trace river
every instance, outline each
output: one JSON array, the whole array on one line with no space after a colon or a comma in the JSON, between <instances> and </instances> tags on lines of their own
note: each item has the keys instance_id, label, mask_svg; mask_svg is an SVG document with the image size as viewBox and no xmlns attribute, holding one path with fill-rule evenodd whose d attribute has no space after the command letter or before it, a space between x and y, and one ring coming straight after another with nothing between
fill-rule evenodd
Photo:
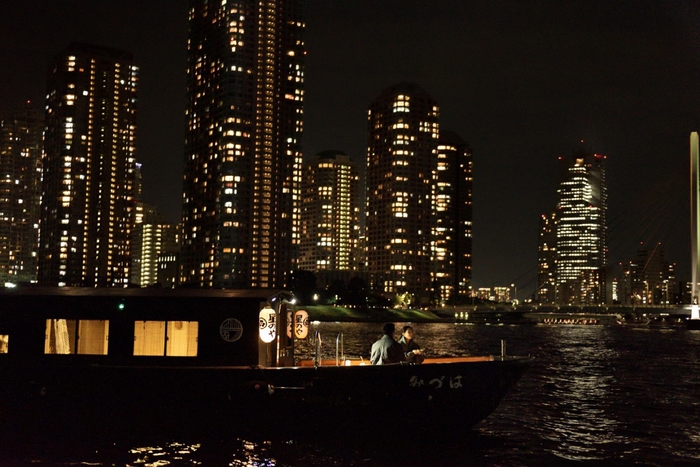
<instances>
[{"instance_id":1,"label":"river","mask_svg":"<svg viewBox=\"0 0 700 467\"><path fill-rule=\"evenodd\" d=\"M55 450L38 449L19 458L5 459L0 465L65 466L73 465L184 466L411 466L631 466L700 466L700 331L689 331L682 327L659 327L620 325L525 325L503 326L418 323L414 325L416 341L431 355L500 354L503 340L509 355L533 355L538 359L493 414L458 441L425 440L412 436L411 427L372 427L365 433L348 433L348 439L295 439L292 428L287 440L251 439L228 432L215 441L200 439L169 439L158 442L122 444L117 440L105 440L100 446L83 446L79 440ZM321 334L324 358L334 358L337 334L342 331L345 355L368 358L370 344L381 335L381 323L319 323L311 329ZM395 445L378 442L387 430L405 433L405 442ZM310 356L315 346L310 340L297 347L299 355ZM371 443L356 442L362 438L375 440Z\"/></svg>"}]
</instances>

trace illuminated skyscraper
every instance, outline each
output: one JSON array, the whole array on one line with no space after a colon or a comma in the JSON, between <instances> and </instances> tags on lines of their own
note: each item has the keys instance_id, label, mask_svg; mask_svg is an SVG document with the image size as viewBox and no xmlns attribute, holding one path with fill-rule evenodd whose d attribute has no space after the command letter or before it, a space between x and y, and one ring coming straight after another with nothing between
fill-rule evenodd
<instances>
[{"instance_id":1,"label":"illuminated skyscraper","mask_svg":"<svg viewBox=\"0 0 700 467\"><path fill-rule=\"evenodd\" d=\"M186 130L183 199L183 234L181 254L181 280L186 285L202 287L282 287L295 262L299 222L297 209L302 158L301 145L303 114L304 54L302 0L233 0L218 2L194 0L190 3L187 77Z\"/></svg>"},{"instance_id":2,"label":"illuminated skyscraper","mask_svg":"<svg viewBox=\"0 0 700 467\"><path fill-rule=\"evenodd\" d=\"M368 147L366 181L366 217L367 271L373 275L373 288L388 295L407 292L414 294L419 301L425 302L429 299L432 287L431 274L432 180L437 151L439 132L438 118L439 110L435 101L424 91L414 84L402 83L384 90L378 98L370 104L368 112Z\"/></svg>"},{"instance_id":3,"label":"illuminated skyscraper","mask_svg":"<svg viewBox=\"0 0 700 467\"><path fill-rule=\"evenodd\" d=\"M448 131L441 131L437 151L437 161L434 181L433 208L433 229L435 277L434 281L435 291L442 301L448 301L456 295L468 296L472 275L472 207L473 159L471 150L466 142L455 133Z\"/></svg>"},{"instance_id":4,"label":"illuminated skyscraper","mask_svg":"<svg viewBox=\"0 0 700 467\"><path fill-rule=\"evenodd\" d=\"M41 191L41 159L43 118L28 102L24 109L6 114L0 117L0 283L8 282L34 282L37 277L37 259L39 236L39 222Z\"/></svg>"},{"instance_id":5,"label":"illuminated skyscraper","mask_svg":"<svg viewBox=\"0 0 700 467\"><path fill-rule=\"evenodd\" d=\"M128 52L85 44L73 44L57 56L49 70L47 91L39 257L39 282L49 285L87 286L127 286L129 281L130 241L134 210L135 147L138 70Z\"/></svg>"},{"instance_id":6,"label":"illuminated skyscraper","mask_svg":"<svg viewBox=\"0 0 700 467\"><path fill-rule=\"evenodd\" d=\"M560 304L603 304L606 300L606 256L607 252L606 239L607 188L605 169L605 157L580 148L569 158L561 157L561 180L558 191L559 200L557 209L556 294L556 302Z\"/></svg>"},{"instance_id":7,"label":"illuminated skyscraper","mask_svg":"<svg viewBox=\"0 0 700 467\"><path fill-rule=\"evenodd\" d=\"M553 212L547 215L542 215L540 219L539 229L538 250L538 283L536 293L539 303L554 303L555 301L557 235L556 224L556 213Z\"/></svg>"},{"instance_id":8,"label":"illuminated skyscraper","mask_svg":"<svg viewBox=\"0 0 700 467\"><path fill-rule=\"evenodd\" d=\"M159 256L164 255L175 256L179 248L179 225L165 222L161 216L149 214L145 214L142 222L135 225L132 241L132 248L131 283L145 287L153 285L159 282Z\"/></svg>"},{"instance_id":9,"label":"illuminated skyscraper","mask_svg":"<svg viewBox=\"0 0 700 467\"><path fill-rule=\"evenodd\" d=\"M357 252L360 230L359 219L360 209L358 201L359 174L356 166L347 155L341 152L328 150L318 154L304 164L302 180L301 211L301 226L299 268L315 272L323 270L341 270L350 271L357 269L357 260L353 255Z\"/></svg>"}]
</instances>

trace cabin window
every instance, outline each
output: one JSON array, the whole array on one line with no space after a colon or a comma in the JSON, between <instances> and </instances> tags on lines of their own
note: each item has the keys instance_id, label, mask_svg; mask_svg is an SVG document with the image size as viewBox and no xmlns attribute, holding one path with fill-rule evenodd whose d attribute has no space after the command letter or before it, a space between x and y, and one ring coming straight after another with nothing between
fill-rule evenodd
<instances>
[{"instance_id":1,"label":"cabin window","mask_svg":"<svg viewBox=\"0 0 700 467\"><path fill-rule=\"evenodd\" d=\"M197 356L198 342L198 322L194 321L135 321L134 332L134 356Z\"/></svg>"},{"instance_id":2,"label":"cabin window","mask_svg":"<svg viewBox=\"0 0 700 467\"><path fill-rule=\"evenodd\" d=\"M4 334L0 334L0 354L4 354L8 353L9 337L9 335Z\"/></svg>"},{"instance_id":3,"label":"cabin window","mask_svg":"<svg viewBox=\"0 0 700 467\"><path fill-rule=\"evenodd\" d=\"M108 349L109 321L105 320L82 320L46 319L45 354L76 354L99 355L107 355Z\"/></svg>"}]
</instances>

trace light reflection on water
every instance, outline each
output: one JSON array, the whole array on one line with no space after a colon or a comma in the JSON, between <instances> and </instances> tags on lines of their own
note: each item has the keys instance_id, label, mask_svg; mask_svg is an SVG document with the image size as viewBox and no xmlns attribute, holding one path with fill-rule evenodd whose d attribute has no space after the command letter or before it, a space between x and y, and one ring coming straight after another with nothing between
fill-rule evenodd
<instances>
[{"instance_id":1,"label":"light reflection on water","mask_svg":"<svg viewBox=\"0 0 700 467\"><path fill-rule=\"evenodd\" d=\"M327 441L290 439L280 441L242 439L234 433L223 433L220 440L180 440L148 448L124 448L120 455L126 462L114 465L114 457L87 456L79 460L102 465L160 466L169 465L296 466L381 466L404 465L429 467L459 465L498 466L596 465L700 466L700 332L681 328L664 328L617 326L473 326L442 324L415 324L416 339L429 355L499 354L501 338L506 340L508 355L536 355L537 361L510 393L496 412L474 429L472 435L457 442L432 440L426 445L420 440L410 440L402 446L378 446L342 440ZM323 339L323 358L334 358L336 335L343 331L345 355L368 358L371 344L380 336L382 323L322 323L311 329L320 331ZM297 348L300 356L311 357L315 345L310 340ZM74 465L33 458L32 465ZM381 429L370 428L358 437L380 437Z\"/></svg>"}]
</instances>

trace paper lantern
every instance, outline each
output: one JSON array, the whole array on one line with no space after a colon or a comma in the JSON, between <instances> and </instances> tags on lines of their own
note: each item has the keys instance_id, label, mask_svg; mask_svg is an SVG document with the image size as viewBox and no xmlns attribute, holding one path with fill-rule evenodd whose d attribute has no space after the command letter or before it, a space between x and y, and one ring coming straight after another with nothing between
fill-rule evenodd
<instances>
[{"instance_id":1,"label":"paper lantern","mask_svg":"<svg viewBox=\"0 0 700 467\"><path fill-rule=\"evenodd\" d=\"M259 332L261 340L266 343L269 343L275 340L276 334L276 315L275 310L268 306L266 306L259 312Z\"/></svg>"},{"instance_id":2,"label":"paper lantern","mask_svg":"<svg viewBox=\"0 0 700 467\"><path fill-rule=\"evenodd\" d=\"M308 313L304 310L297 310L294 315L294 327L295 337L298 339L302 339L306 338L308 334L309 322L309 317Z\"/></svg>"}]
</instances>

